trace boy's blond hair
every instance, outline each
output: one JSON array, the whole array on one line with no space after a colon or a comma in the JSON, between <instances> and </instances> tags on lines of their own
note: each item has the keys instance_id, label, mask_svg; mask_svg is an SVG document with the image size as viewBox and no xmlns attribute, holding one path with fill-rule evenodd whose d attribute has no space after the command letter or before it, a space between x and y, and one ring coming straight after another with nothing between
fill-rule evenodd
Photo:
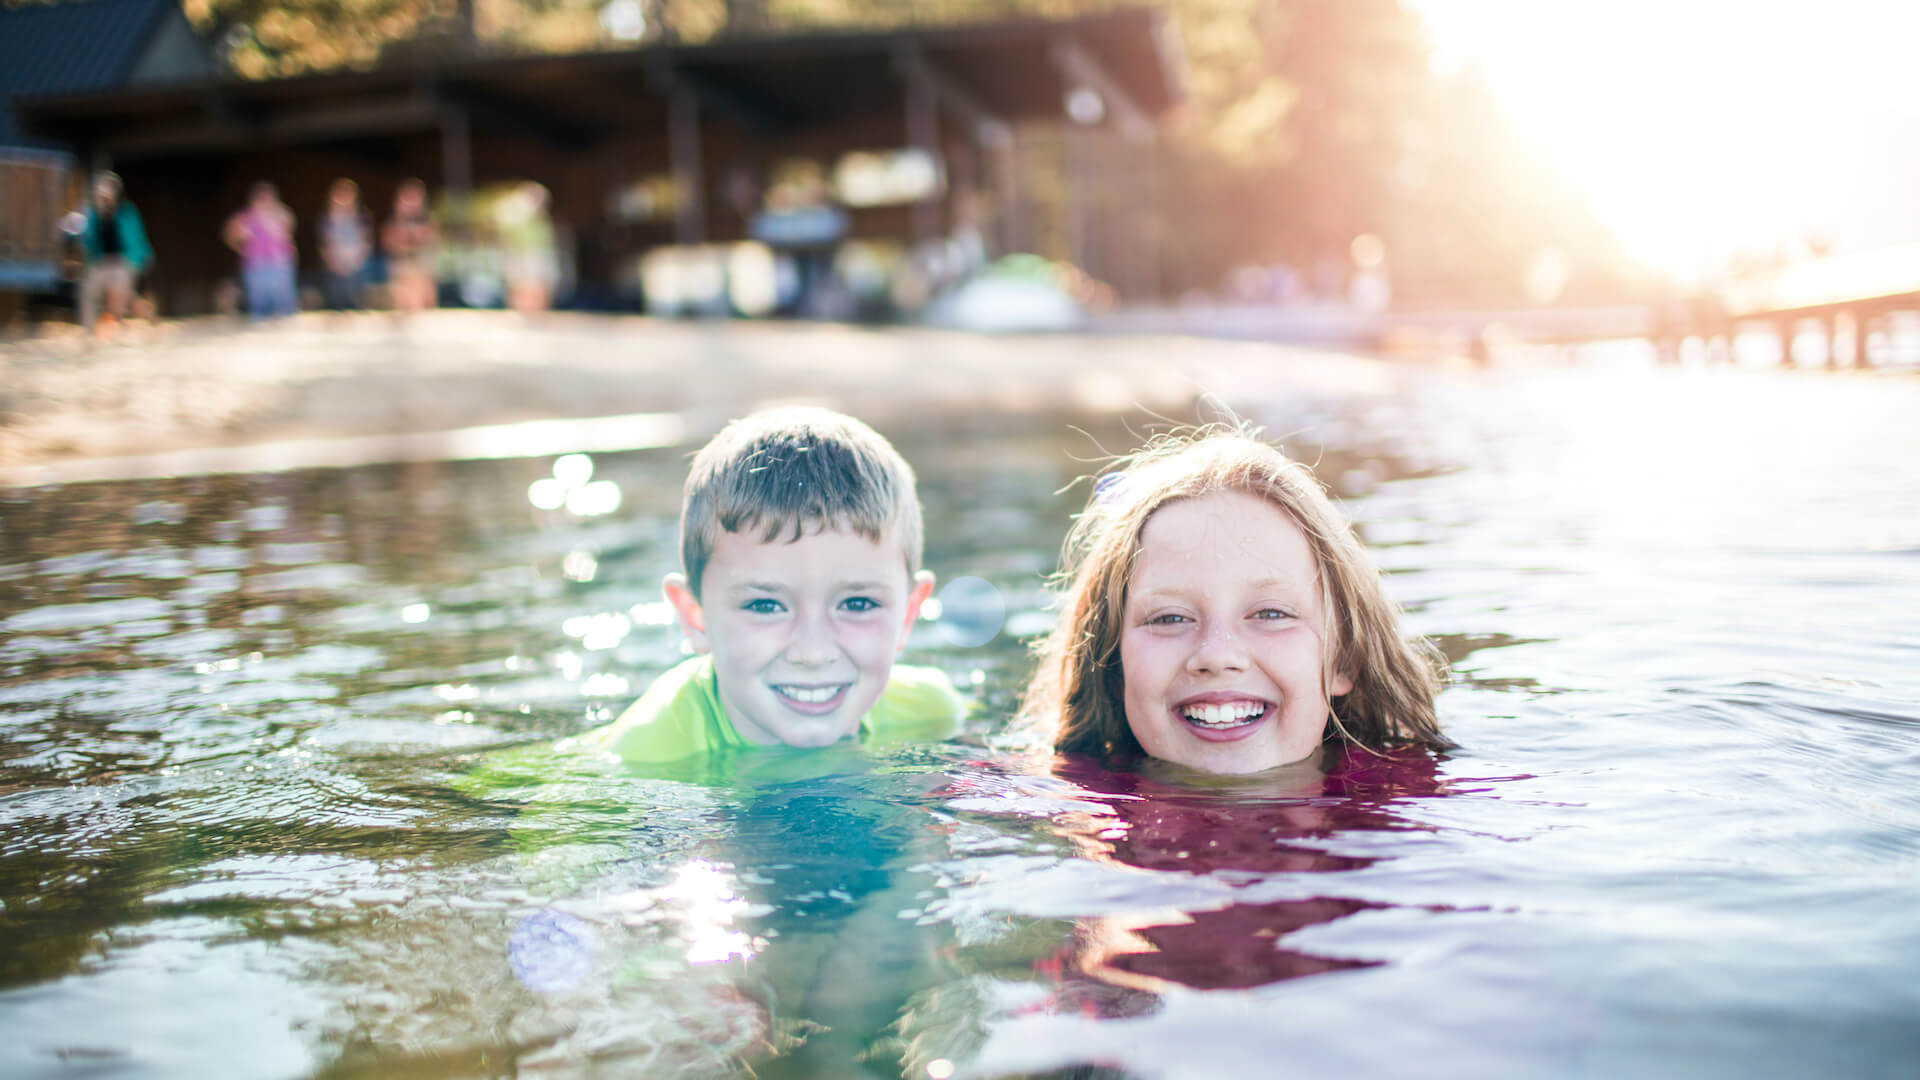
<instances>
[{"instance_id":1,"label":"boy's blond hair","mask_svg":"<svg viewBox=\"0 0 1920 1080\"><path fill-rule=\"evenodd\" d=\"M1059 582L1063 587L1061 622L1037 647L1038 668L1021 705L1020 723L1051 740L1056 750L1133 755L1143 751L1126 720L1120 642L1132 568L1148 518L1170 502L1225 492L1245 493L1269 501L1299 527L1310 547L1327 616L1322 679L1338 671L1352 678L1352 690L1334 699L1323 739L1341 738L1378 751L1401 743L1443 748L1453 745L1439 732L1433 697L1445 667L1427 642L1410 643L1401 636L1397 612L1363 546L1308 469L1244 429L1218 426L1158 438L1100 478L1093 497L1067 538Z\"/></svg>"},{"instance_id":2,"label":"boy's blond hair","mask_svg":"<svg viewBox=\"0 0 1920 1080\"><path fill-rule=\"evenodd\" d=\"M885 438L857 419L819 408L789 407L763 412L730 423L696 454L686 482L681 520L681 555L689 589L699 597L704 572L720 532L759 531L765 543L783 538L791 542L820 529L845 529L877 543L889 536L900 546L909 578L921 568L923 526L913 470Z\"/></svg>"}]
</instances>

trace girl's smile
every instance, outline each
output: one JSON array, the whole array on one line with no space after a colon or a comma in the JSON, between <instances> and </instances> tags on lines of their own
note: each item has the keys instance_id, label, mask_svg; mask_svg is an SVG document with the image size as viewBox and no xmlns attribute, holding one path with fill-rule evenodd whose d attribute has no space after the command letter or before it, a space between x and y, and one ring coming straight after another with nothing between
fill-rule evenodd
<instances>
[{"instance_id":1,"label":"girl's smile","mask_svg":"<svg viewBox=\"0 0 1920 1080\"><path fill-rule=\"evenodd\" d=\"M1198 737L1212 741L1234 741L1251 734L1255 726L1271 713L1274 703L1263 699L1252 698L1233 692L1214 691L1194 696L1174 704L1174 710L1184 721L1193 726Z\"/></svg>"},{"instance_id":2,"label":"girl's smile","mask_svg":"<svg viewBox=\"0 0 1920 1080\"><path fill-rule=\"evenodd\" d=\"M1352 689L1345 674L1326 675L1330 654L1324 635L1325 619L1315 560L1305 535L1286 513L1260 496L1224 492L1172 502L1157 510L1142 529L1129 587L1120 644L1126 721L1144 750L1154 757L1218 773L1251 773L1307 758L1320 745L1330 710L1330 698Z\"/></svg>"}]
</instances>

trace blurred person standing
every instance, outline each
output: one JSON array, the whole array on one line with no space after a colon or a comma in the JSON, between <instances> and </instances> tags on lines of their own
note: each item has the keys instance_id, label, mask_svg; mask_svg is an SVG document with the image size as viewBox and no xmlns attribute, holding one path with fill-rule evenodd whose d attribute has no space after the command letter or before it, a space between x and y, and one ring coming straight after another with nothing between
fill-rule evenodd
<instances>
[{"instance_id":1,"label":"blurred person standing","mask_svg":"<svg viewBox=\"0 0 1920 1080\"><path fill-rule=\"evenodd\" d=\"M255 321L275 316L294 314L299 309L295 285L295 215L279 198L275 184L260 180L251 187L248 206L231 217L225 226L224 239L241 256L242 281L250 314Z\"/></svg>"},{"instance_id":2,"label":"blurred person standing","mask_svg":"<svg viewBox=\"0 0 1920 1080\"><path fill-rule=\"evenodd\" d=\"M132 203L124 200L121 177L104 171L95 178L92 196L77 230L84 262L79 291L79 314L83 326L105 334L107 326L99 322L103 297L109 319L116 320L127 316L138 276L153 258L140 215Z\"/></svg>"},{"instance_id":3,"label":"blurred person standing","mask_svg":"<svg viewBox=\"0 0 1920 1080\"><path fill-rule=\"evenodd\" d=\"M403 313L430 309L437 305L437 288L434 271L438 245L438 231L427 204L425 186L419 179L408 179L396 190L393 212L384 229L383 241L389 260L389 276L395 309Z\"/></svg>"},{"instance_id":4,"label":"blurred person standing","mask_svg":"<svg viewBox=\"0 0 1920 1080\"><path fill-rule=\"evenodd\" d=\"M320 252L324 267L322 290L326 305L331 311L359 310L373 241L373 220L360 201L357 183L342 176L330 185L328 202L317 225Z\"/></svg>"},{"instance_id":5,"label":"blurred person standing","mask_svg":"<svg viewBox=\"0 0 1920 1080\"><path fill-rule=\"evenodd\" d=\"M511 196L502 201L497 211L497 232L504 250L504 266L509 305L523 315L545 312L550 305L555 281L558 275L555 234L549 213L549 192L538 182L528 181L516 188Z\"/></svg>"}]
</instances>

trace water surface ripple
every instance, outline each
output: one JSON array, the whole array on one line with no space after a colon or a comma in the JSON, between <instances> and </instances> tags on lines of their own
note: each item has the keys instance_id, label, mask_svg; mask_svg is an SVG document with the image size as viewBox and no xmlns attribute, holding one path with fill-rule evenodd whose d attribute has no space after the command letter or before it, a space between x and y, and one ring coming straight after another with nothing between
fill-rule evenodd
<instances>
[{"instance_id":1,"label":"water surface ripple","mask_svg":"<svg viewBox=\"0 0 1920 1080\"><path fill-rule=\"evenodd\" d=\"M917 629L907 658L940 666L982 704L968 737L944 746L761 755L664 776L553 762L536 748L606 720L682 654L656 587L675 561L680 451L598 455L590 473L546 459L390 466L0 491L0 1071L9 1076L449 1077L518 1075L1235 1076L1910 1076L1920 1069L1920 919L1913 914L1920 826L1920 384L1904 378L1589 369L1478 377L1424 376L1386 397L1271 395L1232 402L1318 466L1373 547L1395 595L1453 665L1442 715L1462 749L1225 781L1019 752L990 741L1018 695L1028 641L1049 625L1044 586L1095 443L1070 431L1001 430L982 417L896 437L921 474L931 569L997 588L1006 618L990 642L972 622Z\"/></svg>"}]
</instances>

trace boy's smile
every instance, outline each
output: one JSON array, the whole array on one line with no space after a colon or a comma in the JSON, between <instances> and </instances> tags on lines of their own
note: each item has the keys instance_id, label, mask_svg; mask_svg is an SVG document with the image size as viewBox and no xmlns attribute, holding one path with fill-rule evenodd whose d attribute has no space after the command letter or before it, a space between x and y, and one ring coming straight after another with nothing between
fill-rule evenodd
<instances>
[{"instance_id":1,"label":"boy's smile","mask_svg":"<svg viewBox=\"0 0 1920 1080\"><path fill-rule=\"evenodd\" d=\"M759 531L719 532L706 566L699 599L692 595L681 575L670 575L664 588L693 647L712 654L721 703L739 735L753 743L824 746L855 732L884 689L895 657L932 586L931 574L908 577L904 554L889 536L875 542L849 531L830 528L809 532L797 540L763 541Z\"/></svg>"},{"instance_id":2,"label":"boy's smile","mask_svg":"<svg viewBox=\"0 0 1920 1080\"><path fill-rule=\"evenodd\" d=\"M1264 499L1249 494L1227 492L1171 502L1154 513L1143 528L1129 586L1121 639L1125 716L1134 736L1151 756L1217 773L1249 773L1304 759L1320 744L1329 711L1329 698L1351 690L1351 680L1338 673L1323 679L1325 622L1314 558L1303 533L1288 515Z\"/></svg>"}]
</instances>

